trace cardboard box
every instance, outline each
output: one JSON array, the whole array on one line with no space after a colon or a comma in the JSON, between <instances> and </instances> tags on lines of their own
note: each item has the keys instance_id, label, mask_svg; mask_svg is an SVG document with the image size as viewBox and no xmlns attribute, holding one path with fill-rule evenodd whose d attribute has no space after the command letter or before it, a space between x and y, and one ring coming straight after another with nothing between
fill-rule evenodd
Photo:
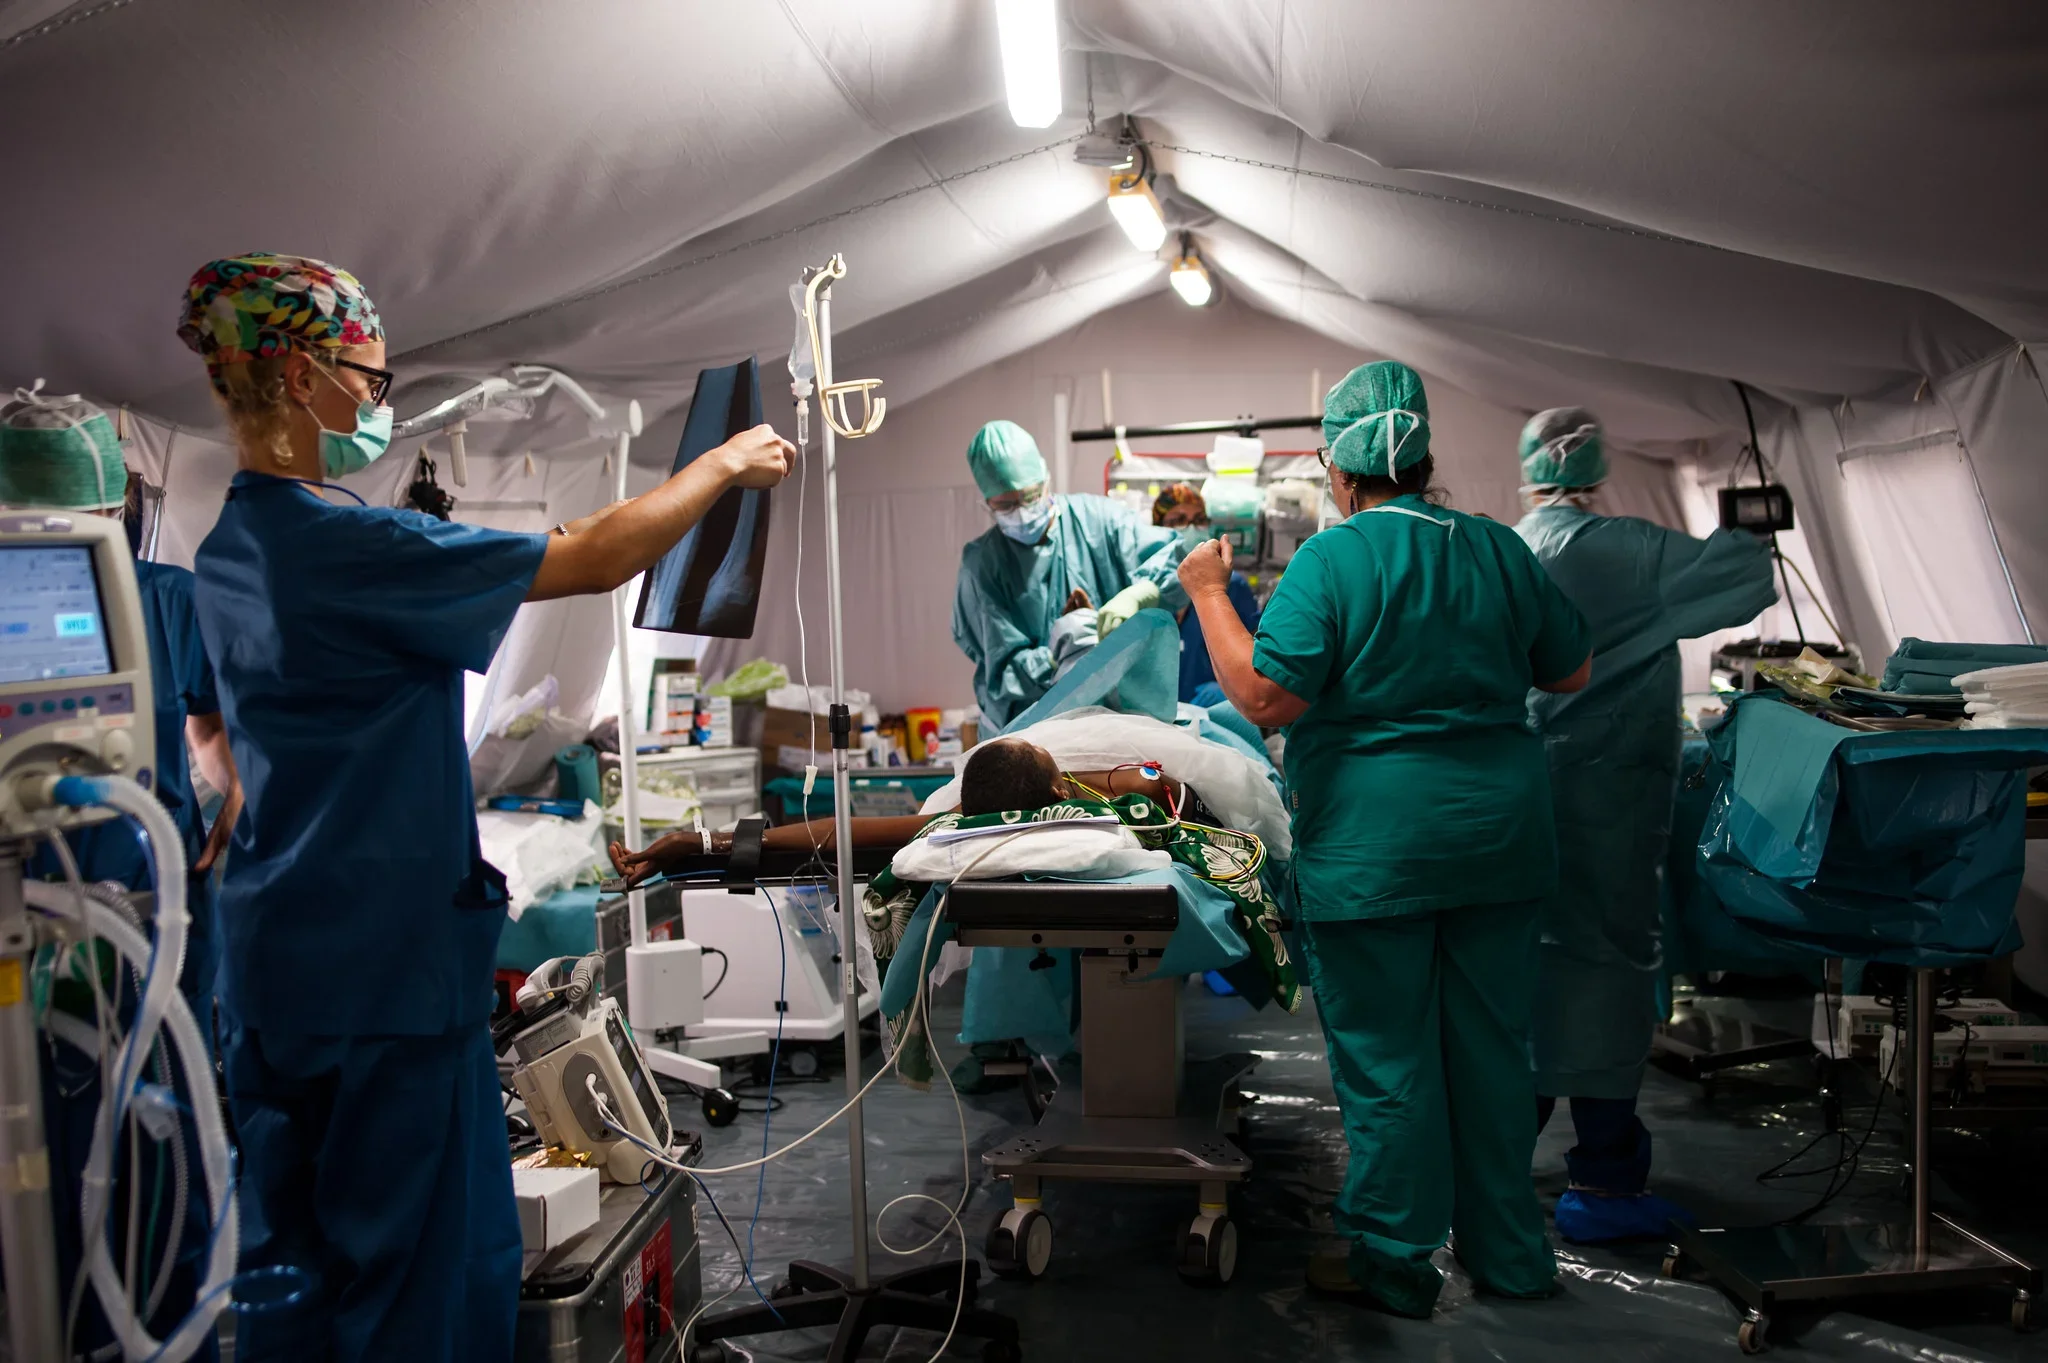
<instances>
[{"instance_id":1,"label":"cardboard box","mask_svg":"<svg viewBox=\"0 0 2048 1363\"><path fill-rule=\"evenodd\" d=\"M759 744L765 765L799 775L808 761L813 742L819 755L818 764L822 772L830 767L830 722L824 715L811 715L802 711L769 707L764 710ZM788 763L787 758L799 752L803 755L792 768Z\"/></svg>"},{"instance_id":2,"label":"cardboard box","mask_svg":"<svg viewBox=\"0 0 2048 1363\"><path fill-rule=\"evenodd\" d=\"M595 1168L515 1168L512 1172L524 1251L534 1253L554 1249L597 1222L600 1204L600 1174Z\"/></svg>"},{"instance_id":3,"label":"cardboard box","mask_svg":"<svg viewBox=\"0 0 2048 1363\"><path fill-rule=\"evenodd\" d=\"M719 696L704 696L697 699L693 740L699 746L709 748L733 747L734 737L732 702L730 698Z\"/></svg>"}]
</instances>

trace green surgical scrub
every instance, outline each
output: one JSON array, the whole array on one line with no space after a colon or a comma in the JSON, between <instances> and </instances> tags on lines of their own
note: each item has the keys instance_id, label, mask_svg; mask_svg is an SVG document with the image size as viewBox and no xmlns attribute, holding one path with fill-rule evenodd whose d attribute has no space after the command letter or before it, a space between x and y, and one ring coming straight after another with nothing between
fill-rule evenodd
<instances>
[{"instance_id":1,"label":"green surgical scrub","mask_svg":"<svg viewBox=\"0 0 2048 1363\"><path fill-rule=\"evenodd\" d=\"M1545 755L1524 719L1529 686L1571 676L1591 652L1588 626L1509 527L1402 496L1318 534L1300 548L1266 607L1253 651L1256 670L1309 705L1287 733L1287 774L1296 853L1293 867L1308 959L1351 1149L1351 1166L1336 1206L1337 1227L1351 1240L1353 1277L1390 1308L1426 1314L1441 1282L1429 1258L1456 1225L1459 1257L1481 1286L1515 1296L1547 1293L1555 1271L1528 1171L1536 1132L1527 1048L1536 900L1555 886L1556 858Z\"/></svg>"}]
</instances>

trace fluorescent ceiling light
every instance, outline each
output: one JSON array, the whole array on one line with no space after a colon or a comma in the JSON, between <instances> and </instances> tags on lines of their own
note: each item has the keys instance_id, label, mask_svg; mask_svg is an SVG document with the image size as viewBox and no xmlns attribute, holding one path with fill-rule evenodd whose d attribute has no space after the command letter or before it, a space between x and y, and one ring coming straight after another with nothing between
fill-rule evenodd
<instances>
[{"instance_id":1,"label":"fluorescent ceiling light","mask_svg":"<svg viewBox=\"0 0 2048 1363\"><path fill-rule=\"evenodd\" d=\"M1135 247L1149 254L1157 251L1166 238L1166 229L1160 205L1149 184L1141 175L1133 173L1111 177L1108 203L1112 215Z\"/></svg>"},{"instance_id":2,"label":"fluorescent ceiling light","mask_svg":"<svg viewBox=\"0 0 2048 1363\"><path fill-rule=\"evenodd\" d=\"M1210 275L1198 256L1190 249L1184 249L1183 255L1176 260L1170 275L1170 284L1178 295L1191 307L1204 307L1213 299L1213 287Z\"/></svg>"},{"instance_id":3,"label":"fluorescent ceiling light","mask_svg":"<svg viewBox=\"0 0 2048 1363\"><path fill-rule=\"evenodd\" d=\"M1014 123L1023 128L1044 128L1052 124L1061 113L1060 55L1055 0L995 0L1007 100Z\"/></svg>"}]
</instances>

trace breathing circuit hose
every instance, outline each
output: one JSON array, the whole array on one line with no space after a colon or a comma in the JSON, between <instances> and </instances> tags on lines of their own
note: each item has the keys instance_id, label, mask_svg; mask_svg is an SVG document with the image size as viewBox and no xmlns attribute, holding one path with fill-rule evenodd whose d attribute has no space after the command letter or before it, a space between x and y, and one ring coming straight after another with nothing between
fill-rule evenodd
<instances>
[{"instance_id":1,"label":"breathing circuit hose","mask_svg":"<svg viewBox=\"0 0 2048 1363\"><path fill-rule=\"evenodd\" d=\"M30 882L23 887L30 907L70 921L105 941L146 975L136 1018L115 1061L114 1081L104 1093L83 1178L82 1217L89 1278L125 1356L160 1363L182 1363L210 1336L215 1319L226 1305L240 1247L230 1154L209 1052L197 1022L178 989L190 920L186 900L186 871L180 836L157 798L126 777L70 777L54 782L54 802L72 807L103 806L130 816L143 826L158 862L154 945L119 911L89 896L84 886ZM115 1151L138 1073L166 1028L185 1073L215 1232L194 1310L163 1340L154 1339L127 1296L110 1252L106 1227Z\"/></svg>"}]
</instances>

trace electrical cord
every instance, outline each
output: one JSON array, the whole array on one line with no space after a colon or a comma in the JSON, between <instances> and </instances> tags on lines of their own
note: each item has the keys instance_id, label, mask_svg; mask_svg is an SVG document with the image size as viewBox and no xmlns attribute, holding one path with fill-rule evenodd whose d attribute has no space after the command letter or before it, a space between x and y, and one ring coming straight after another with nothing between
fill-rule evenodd
<instances>
[{"instance_id":1,"label":"electrical cord","mask_svg":"<svg viewBox=\"0 0 2048 1363\"><path fill-rule=\"evenodd\" d=\"M1766 471L1747 387L1740 380L1731 380L1738 392L1744 409L1749 436L1749 447L1755 463L1760 487L1770 484L1770 476ZM1777 561L1785 593L1785 601L1792 618L1796 635L1803 649L1807 641L1792 592L1786 557L1778 543L1777 533L1773 532L1769 537L1771 550ZM1737 470L1741 463L1738 455Z\"/></svg>"},{"instance_id":2,"label":"electrical cord","mask_svg":"<svg viewBox=\"0 0 2048 1363\"><path fill-rule=\"evenodd\" d=\"M813 1140L853 1110L880 1081L897 1070L901 1057L900 1044L871 1078L865 1081L847 1102L806 1133L762 1158L715 1168L692 1168L657 1150L618 1123L592 1077L586 1084L603 1117L627 1139L657 1162L698 1179L760 1169ZM949 1225L960 1234L962 1249L961 1280L953 1320L939 1351L930 1360L936 1363L955 1334L966 1296L966 1242L964 1229L958 1218L972 1190L970 1152L964 1121L964 1107L947 1071L947 1083L954 1096L962 1140L963 1191L960 1202L953 1209L926 1194L906 1194L886 1204L876 1215L876 1221L901 1202L927 1200L947 1211ZM919 953L919 982L912 1006L912 1023L923 1028L936 1060L940 1053L931 1041L927 1003L929 991L921 985L931 966L931 940L944 916L947 898L941 897ZM676 1332L680 1357L688 1358L688 1338L698 1319L739 1291L739 1286L700 1305ZM961 869L955 880L963 879L982 861L1029 830L1022 830L992 843ZM899 1255L919 1253L925 1246L904 1250L888 1246L876 1229L876 1239L887 1252ZM942 1228L926 1246L945 1233Z\"/></svg>"},{"instance_id":3,"label":"electrical cord","mask_svg":"<svg viewBox=\"0 0 2048 1363\"><path fill-rule=\"evenodd\" d=\"M722 966L721 973L712 986L704 992L703 999L708 1002L714 996L725 981L730 969L730 959L724 951L716 947L702 946L700 950L702 954L719 956Z\"/></svg>"}]
</instances>

